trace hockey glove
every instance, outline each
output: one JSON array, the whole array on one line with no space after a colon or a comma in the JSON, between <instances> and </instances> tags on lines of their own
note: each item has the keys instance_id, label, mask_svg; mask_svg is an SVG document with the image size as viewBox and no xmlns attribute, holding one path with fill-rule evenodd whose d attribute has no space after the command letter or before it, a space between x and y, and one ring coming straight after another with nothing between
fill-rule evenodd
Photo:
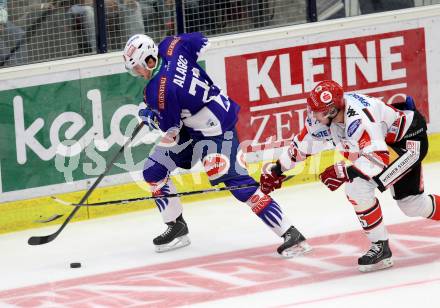
<instances>
[{"instance_id":1,"label":"hockey glove","mask_svg":"<svg viewBox=\"0 0 440 308\"><path fill-rule=\"evenodd\" d=\"M350 180L348 176L346 164L342 161L326 168L320 175L319 174L320 179L331 191L335 191L337 189L344 183Z\"/></svg>"},{"instance_id":2,"label":"hockey glove","mask_svg":"<svg viewBox=\"0 0 440 308\"><path fill-rule=\"evenodd\" d=\"M282 174L281 167L278 161L274 165L274 163L267 164L263 167L263 171L260 177L260 189L264 194L268 194L277 189L281 188L282 184L282 182L286 177L286 176Z\"/></svg>"},{"instance_id":3,"label":"hockey glove","mask_svg":"<svg viewBox=\"0 0 440 308\"><path fill-rule=\"evenodd\" d=\"M159 124L158 120L157 115L154 111L148 108L144 108L146 109L141 109L138 114L139 116L147 127L151 130L155 130L159 129Z\"/></svg>"}]
</instances>

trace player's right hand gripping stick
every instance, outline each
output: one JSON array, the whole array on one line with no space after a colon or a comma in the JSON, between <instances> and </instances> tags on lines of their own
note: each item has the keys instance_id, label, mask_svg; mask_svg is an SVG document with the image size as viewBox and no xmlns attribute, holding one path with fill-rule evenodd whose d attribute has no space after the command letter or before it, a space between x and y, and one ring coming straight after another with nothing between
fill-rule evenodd
<instances>
[{"instance_id":1,"label":"player's right hand gripping stick","mask_svg":"<svg viewBox=\"0 0 440 308\"><path fill-rule=\"evenodd\" d=\"M260 177L260 189L264 194L268 194L277 189L281 188L283 180L287 177L282 174L281 167L278 161L275 163L269 163L263 166L262 173Z\"/></svg>"}]
</instances>

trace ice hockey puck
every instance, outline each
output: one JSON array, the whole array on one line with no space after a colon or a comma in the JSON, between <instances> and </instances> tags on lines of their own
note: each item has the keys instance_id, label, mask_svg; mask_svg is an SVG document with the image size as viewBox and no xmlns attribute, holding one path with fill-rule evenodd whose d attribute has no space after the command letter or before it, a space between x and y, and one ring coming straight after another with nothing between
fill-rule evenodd
<instances>
[{"instance_id":1,"label":"ice hockey puck","mask_svg":"<svg viewBox=\"0 0 440 308\"><path fill-rule=\"evenodd\" d=\"M70 267L73 268L80 268L81 267L81 263L76 262L74 263L70 263Z\"/></svg>"}]
</instances>

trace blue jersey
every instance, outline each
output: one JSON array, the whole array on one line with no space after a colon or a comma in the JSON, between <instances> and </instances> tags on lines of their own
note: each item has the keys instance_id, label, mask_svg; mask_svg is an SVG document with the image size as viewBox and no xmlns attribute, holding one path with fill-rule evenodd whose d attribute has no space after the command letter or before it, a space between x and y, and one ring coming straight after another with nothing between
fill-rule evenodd
<instances>
[{"instance_id":1,"label":"blue jersey","mask_svg":"<svg viewBox=\"0 0 440 308\"><path fill-rule=\"evenodd\" d=\"M197 61L199 54L209 42L201 33L191 33L165 38L159 45L159 63L144 91L144 100L147 106L158 113L159 128L164 132L173 129L185 127L193 138L200 138L220 135L233 129L238 119L239 105L227 97L213 82Z\"/></svg>"}]
</instances>

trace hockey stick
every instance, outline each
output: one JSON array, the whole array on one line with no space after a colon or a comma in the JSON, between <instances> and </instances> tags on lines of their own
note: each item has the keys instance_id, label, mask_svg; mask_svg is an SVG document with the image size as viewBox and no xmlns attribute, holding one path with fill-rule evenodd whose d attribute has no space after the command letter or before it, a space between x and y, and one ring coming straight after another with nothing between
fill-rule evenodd
<instances>
[{"instance_id":1,"label":"hockey stick","mask_svg":"<svg viewBox=\"0 0 440 308\"><path fill-rule=\"evenodd\" d=\"M33 221L36 223L46 223L54 221L62 217L64 215L60 214L55 214L50 217L46 218L41 218L41 217L40 215L40 219Z\"/></svg>"},{"instance_id":2,"label":"hockey stick","mask_svg":"<svg viewBox=\"0 0 440 308\"><path fill-rule=\"evenodd\" d=\"M160 199L178 197L206 193L225 191L230 191L243 189L253 187L257 187L261 184L257 183L247 184L227 187L217 187L201 190L181 192L165 195L161 195L142 197L133 198L127 199L106 201L86 204L76 204L68 202L53 196L50 197L61 204L65 205L69 205L78 207L85 206L99 206L117 204L125 204L139 201ZM289 180L295 176L291 175L285 178L283 182Z\"/></svg>"},{"instance_id":3,"label":"hockey stick","mask_svg":"<svg viewBox=\"0 0 440 308\"><path fill-rule=\"evenodd\" d=\"M115 162L120 156L124 151L127 146L134 140L135 136L139 133L143 126L143 121L136 126L133 132L131 137L125 143L111 161L107 165L105 171L97 178L93 184L82 198L78 204L83 204L95 189L109 171ZM28 243L30 245L38 245L45 244L52 241L57 237L70 221L81 207L82 206L76 206L56 232L46 236L33 236L29 238Z\"/></svg>"}]
</instances>

